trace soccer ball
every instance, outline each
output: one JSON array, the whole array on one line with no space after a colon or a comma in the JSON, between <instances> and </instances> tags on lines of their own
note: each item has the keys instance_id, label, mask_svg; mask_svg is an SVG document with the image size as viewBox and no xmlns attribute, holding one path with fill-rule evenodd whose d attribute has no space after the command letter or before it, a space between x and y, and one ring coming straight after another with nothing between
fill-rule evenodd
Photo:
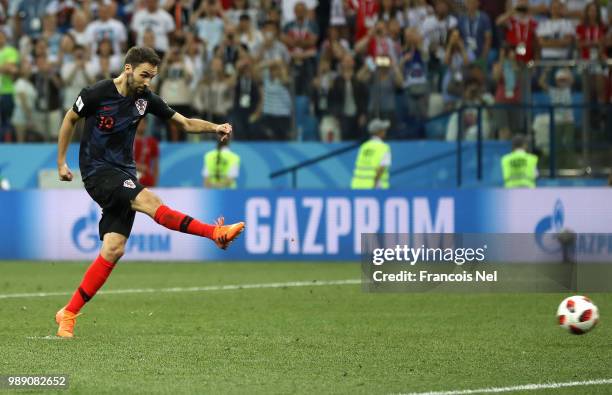
<instances>
[{"instance_id":1,"label":"soccer ball","mask_svg":"<svg viewBox=\"0 0 612 395\"><path fill-rule=\"evenodd\" d=\"M558 321L560 326L573 334L580 335L589 331L597 324L599 317L598 307L587 297L583 296L572 296L563 300L559 306L557 312Z\"/></svg>"}]
</instances>

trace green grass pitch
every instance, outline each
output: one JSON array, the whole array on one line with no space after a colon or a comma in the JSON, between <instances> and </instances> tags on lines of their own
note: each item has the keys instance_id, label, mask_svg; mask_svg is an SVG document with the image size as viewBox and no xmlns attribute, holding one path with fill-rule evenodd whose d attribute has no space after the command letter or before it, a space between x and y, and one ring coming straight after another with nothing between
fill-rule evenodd
<instances>
[{"instance_id":1,"label":"green grass pitch","mask_svg":"<svg viewBox=\"0 0 612 395\"><path fill-rule=\"evenodd\" d=\"M555 313L562 294L366 294L358 284L180 292L155 292L120 294L99 294L83 311L77 322L75 340L55 340L44 338L55 333L54 313L67 301L67 296L5 298L6 294L70 292L77 286L86 267L85 263L1 262L0 267L0 374L70 374L70 393L144 393L236 393L311 393L402 393L500 387L537 383L612 379L612 327L608 318L612 309L612 294L590 294L600 310L601 324L585 336L572 336L557 327ZM360 279L359 265L350 263L125 263L120 263L103 290L153 289L326 280ZM612 385L599 385L533 392L539 394L612 394Z\"/></svg>"}]
</instances>

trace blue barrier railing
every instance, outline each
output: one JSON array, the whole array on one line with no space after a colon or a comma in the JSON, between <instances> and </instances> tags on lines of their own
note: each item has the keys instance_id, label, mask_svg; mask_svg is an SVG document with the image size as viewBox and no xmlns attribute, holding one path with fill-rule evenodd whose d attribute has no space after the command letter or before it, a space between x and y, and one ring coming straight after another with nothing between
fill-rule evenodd
<instances>
[{"instance_id":1,"label":"blue barrier railing","mask_svg":"<svg viewBox=\"0 0 612 395\"><path fill-rule=\"evenodd\" d=\"M612 105L608 104L593 103L571 104L564 105L560 104L518 104L470 105L462 105L458 108L428 119L426 123L445 118L457 112L458 118L458 130L455 149L434 155L391 171L390 176L401 174L456 155L456 175L457 187L462 187L463 153L468 148L463 146L465 132L462 120L464 113L468 110L477 110L476 165L476 179L480 182L483 178L483 111L498 110L510 110L532 112L538 110L547 112L549 117L549 153L548 176L554 180L557 176L556 155L557 141L556 136L555 111L563 109L580 109L584 110L599 109L605 106L608 112L612 110ZM364 141L360 141L354 144L270 173L271 179L290 173L292 188L297 188L297 180L298 172L302 169L320 162L357 149ZM520 134L531 135L530 130L525 130Z\"/></svg>"}]
</instances>

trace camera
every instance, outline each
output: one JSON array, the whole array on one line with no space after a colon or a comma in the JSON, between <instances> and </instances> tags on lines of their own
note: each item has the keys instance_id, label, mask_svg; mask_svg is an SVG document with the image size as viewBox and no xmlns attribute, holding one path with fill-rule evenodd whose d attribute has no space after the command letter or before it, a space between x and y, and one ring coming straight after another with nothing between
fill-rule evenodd
<instances>
[{"instance_id":1,"label":"camera","mask_svg":"<svg viewBox=\"0 0 612 395\"><path fill-rule=\"evenodd\" d=\"M381 67L389 67L391 63L391 59L387 56L378 56L375 58L375 62L376 66Z\"/></svg>"}]
</instances>

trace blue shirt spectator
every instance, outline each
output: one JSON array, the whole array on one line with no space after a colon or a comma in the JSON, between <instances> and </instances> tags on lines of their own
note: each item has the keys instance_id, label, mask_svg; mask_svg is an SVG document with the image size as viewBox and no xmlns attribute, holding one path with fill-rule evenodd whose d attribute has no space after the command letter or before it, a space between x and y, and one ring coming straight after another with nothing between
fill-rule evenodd
<instances>
[{"instance_id":1,"label":"blue shirt spectator","mask_svg":"<svg viewBox=\"0 0 612 395\"><path fill-rule=\"evenodd\" d=\"M486 13L479 11L479 0L466 0L467 14L460 17L458 26L462 37L466 44L466 48L471 57L475 59L482 59L487 60L488 54L491 47L492 37L492 24L490 18Z\"/></svg>"}]
</instances>

